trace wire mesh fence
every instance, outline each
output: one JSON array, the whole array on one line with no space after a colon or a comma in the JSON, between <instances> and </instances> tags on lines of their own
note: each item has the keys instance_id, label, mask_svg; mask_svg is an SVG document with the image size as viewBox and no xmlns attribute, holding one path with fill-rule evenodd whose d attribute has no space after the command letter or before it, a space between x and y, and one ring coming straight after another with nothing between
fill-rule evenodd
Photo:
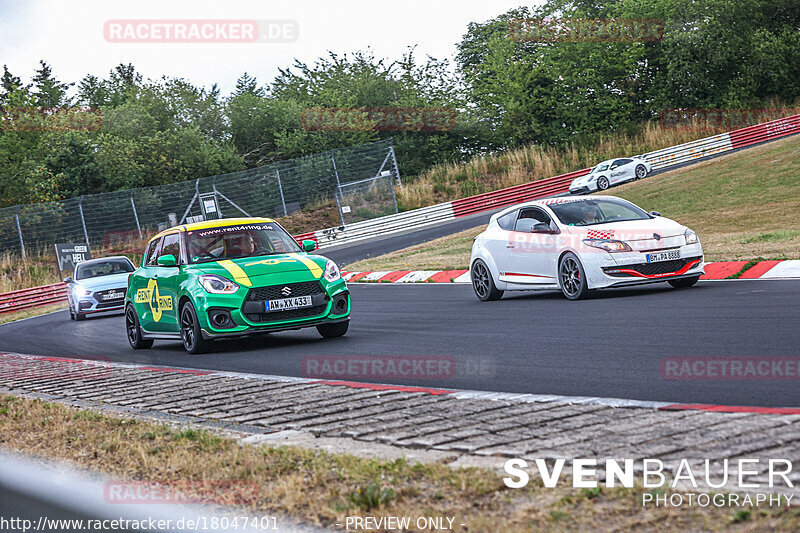
<instances>
[{"instance_id":1,"label":"wire mesh fence","mask_svg":"<svg viewBox=\"0 0 800 533\"><path fill-rule=\"evenodd\" d=\"M223 175L205 177L161 186L131 189L47 203L22 205L0 209L0 247L1 251L21 254L53 246L56 242L87 243L94 248L117 248L135 244L155 232L178 224L222 217L252 216L281 217L303 209L321 201L336 199L342 224L398 212L393 192L394 181L400 182L391 138L377 142L334 150ZM342 208L354 193L361 198L354 198L349 210ZM353 208L358 209L358 219Z\"/></svg>"},{"instance_id":2,"label":"wire mesh fence","mask_svg":"<svg viewBox=\"0 0 800 533\"><path fill-rule=\"evenodd\" d=\"M348 183L344 183L339 186L337 193L337 202L345 225L391 214L398 212L394 188L394 179L390 171L383 171L381 175Z\"/></svg>"}]
</instances>

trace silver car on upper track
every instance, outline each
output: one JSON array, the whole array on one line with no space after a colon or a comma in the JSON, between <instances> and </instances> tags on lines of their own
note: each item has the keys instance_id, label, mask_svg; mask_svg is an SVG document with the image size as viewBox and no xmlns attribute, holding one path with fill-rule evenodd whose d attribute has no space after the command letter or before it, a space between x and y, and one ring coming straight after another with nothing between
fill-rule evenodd
<instances>
[{"instance_id":1,"label":"silver car on upper track","mask_svg":"<svg viewBox=\"0 0 800 533\"><path fill-rule=\"evenodd\" d=\"M81 263L76 266L73 277L69 277L64 280L68 285L67 293L70 317L73 320L83 320L87 315L91 314L122 311L124 307L124 301L130 274L135 271L135 267L129 258L122 256L115 256L89 260Z\"/></svg>"}]
</instances>

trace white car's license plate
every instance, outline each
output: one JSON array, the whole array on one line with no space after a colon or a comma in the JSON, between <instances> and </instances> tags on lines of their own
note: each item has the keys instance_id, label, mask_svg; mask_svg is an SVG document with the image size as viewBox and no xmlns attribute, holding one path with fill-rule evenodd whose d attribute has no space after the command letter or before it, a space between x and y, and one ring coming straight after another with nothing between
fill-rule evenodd
<instances>
[{"instance_id":1,"label":"white car's license plate","mask_svg":"<svg viewBox=\"0 0 800 533\"><path fill-rule=\"evenodd\" d=\"M300 296L302 297L297 297L265 301L265 307L266 311L274 311L291 310L300 308L311 307L312 305L312 296Z\"/></svg>"},{"instance_id":2,"label":"white car's license plate","mask_svg":"<svg viewBox=\"0 0 800 533\"><path fill-rule=\"evenodd\" d=\"M680 259L680 250L671 250L673 251L662 252L650 254L646 254L646 262L650 263L671 260Z\"/></svg>"},{"instance_id":3,"label":"white car's license plate","mask_svg":"<svg viewBox=\"0 0 800 533\"><path fill-rule=\"evenodd\" d=\"M120 299L124 297L126 293L122 292L110 292L112 293L107 293L103 296L103 300L109 300Z\"/></svg>"}]
</instances>

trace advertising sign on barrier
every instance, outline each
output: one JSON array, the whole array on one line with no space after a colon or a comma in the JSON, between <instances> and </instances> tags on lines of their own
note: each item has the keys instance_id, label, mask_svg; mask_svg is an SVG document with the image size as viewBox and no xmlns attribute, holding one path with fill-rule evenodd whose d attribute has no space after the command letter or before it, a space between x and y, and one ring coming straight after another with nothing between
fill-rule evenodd
<instances>
[{"instance_id":1,"label":"advertising sign on barrier","mask_svg":"<svg viewBox=\"0 0 800 533\"><path fill-rule=\"evenodd\" d=\"M76 266L80 263L91 259L91 254L88 244L55 244L55 248L58 267L60 276L66 271L74 272Z\"/></svg>"}]
</instances>

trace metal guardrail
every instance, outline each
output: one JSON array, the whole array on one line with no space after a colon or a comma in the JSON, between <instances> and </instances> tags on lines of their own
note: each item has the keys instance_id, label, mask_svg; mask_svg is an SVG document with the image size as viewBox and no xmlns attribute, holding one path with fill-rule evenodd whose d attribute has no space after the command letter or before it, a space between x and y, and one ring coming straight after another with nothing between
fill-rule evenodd
<instances>
[{"instance_id":1,"label":"metal guardrail","mask_svg":"<svg viewBox=\"0 0 800 533\"><path fill-rule=\"evenodd\" d=\"M359 240L407 231L413 231L428 224L458 218L513 205L531 200L568 192L569 185L572 180L588 173L591 169L582 169L562 175L535 181L394 215L378 218L362 223L316 231L313 238L310 233L305 235L318 241L320 248L345 244ZM688 163L765 142L800 133L800 114L787 117L725 133L654 151L640 156L652 163L653 168L659 170ZM439 213L436 219L431 217L431 213Z\"/></svg>"},{"instance_id":2,"label":"metal guardrail","mask_svg":"<svg viewBox=\"0 0 800 533\"><path fill-rule=\"evenodd\" d=\"M54 304L66 301L67 297L67 287L65 283L57 283L53 284L25 289L0 294L0 314L24 310L37 307Z\"/></svg>"}]
</instances>

